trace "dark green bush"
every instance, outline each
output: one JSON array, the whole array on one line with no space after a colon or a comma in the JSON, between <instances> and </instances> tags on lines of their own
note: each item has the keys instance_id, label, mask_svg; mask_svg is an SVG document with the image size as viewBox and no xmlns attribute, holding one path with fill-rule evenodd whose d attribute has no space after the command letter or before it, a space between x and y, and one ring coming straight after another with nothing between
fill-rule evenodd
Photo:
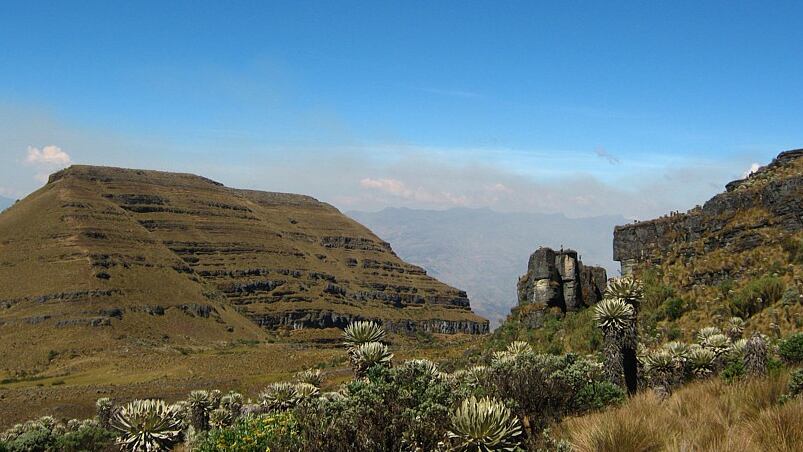
<instances>
[{"instance_id":1,"label":"dark green bush","mask_svg":"<svg viewBox=\"0 0 803 452\"><path fill-rule=\"evenodd\" d=\"M7 450L10 452L48 452L53 450L56 438L49 429L41 426L32 428L18 436L13 440L6 443Z\"/></svg>"},{"instance_id":2,"label":"dark green bush","mask_svg":"<svg viewBox=\"0 0 803 452\"><path fill-rule=\"evenodd\" d=\"M312 451L415 450L434 450L438 442L443 440L449 425L451 409L464 394L456 384L448 383L418 367L400 366L391 369L375 366L368 371L367 381L359 380L347 384L348 397L338 400L305 405L298 407L295 412L302 426L303 450Z\"/></svg>"},{"instance_id":3,"label":"dark green bush","mask_svg":"<svg viewBox=\"0 0 803 452\"><path fill-rule=\"evenodd\" d=\"M572 354L562 355L547 355L525 354L514 360L496 362L490 366L488 376L482 383L482 388L490 395L500 400L510 400L514 411L529 429L528 434L531 438L536 437L543 428L569 414L594 409L593 402L588 400L588 394L594 390L585 387L602 381L602 369L598 364ZM581 399L577 398L582 391Z\"/></svg>"},{"instance_id":4,"label":"dark green bush","mask_svg":"<svg viewBox=\"0 0 803 452\"><path fill-rule=\"evenodd\" d=\"M607 381L595 381L591 383L583 386L578 390L573 399L573 409L578 413L597 410L613 405L617 405L623 402L626 397L626 393L624 389Z\"/></svg>"},{"instance_id":5,"label":"dark green bush","mask_svg":"<svg viewBox=\"0 0 803 452\"><path fill-rule=\"evenodd\" d=\"M740 379L744 376L746 372L743 361L742 359L731 359L726 362L724 367L720 375L722 379L728 383L732 383Z\"/></svg>"},{"instance_id":6,"label":"dark green bush","mask_svg":"<svg viewBox=\"0 0 803 452\"><path fill-rule=\"evenodd\" d=\"M779 356L789 363L797 364L803 362L803 333L797 333L788 337L780 342L778 350Z\"/></svg>"},{"instance_id":7,"label":"dark green bush","mask_svg":"<svg viewBox=\"0 0 803 452\"><path fill-rule=\"evenodd\" d=\"M785 291L781 300L782 305L787 306L791 306L800 303L800 294L796 287L789 287Z\"/></svg>"},{"instance_id":8,"label":"dark green bush","mask_svg":"<svg viewBox=\"0 0 803 452\"><path fill-rule=\"evenodd\" d=\"M671 320L676 320L680 318L687 309L686 304L683 299L676 297L667 299L662 306L665 317Z\"/></svg>"},{"instance_id":9,"label":"dark green bush","mask_svg":"<svg viewBox=\"0 0 803 452\"><path fill-rule=\"evenodd\" d=\"M84 425L74 431L68 432L57 438L55 442L56 450L63 452L92 452L105 450L111 446L114 442L116 435L112 432L96 426Z\"/></svg>"},{"instance_id":10,"label":"dark green bush","mask_svg":"<svg viewBox=\"0 0 803 452\"><path fill-rule=\"evenodd\" d=\"M772 276L766 276L751 281L734 295L730 300L729 307L732 314L743 318L747 318L757 313L766 307L775 303L782 298L786 287L784 282L780 278Z\"/></svg>"},{"instance_id":11,"label":"dark green bush","mask_svg":"<svg viewBox=\"0 0 803 452\"><path fill-rule=\"evenodd\" d=\"M661 275L657 269L646 269L641 275L641 279L644 292L644 298L642 303L643 311L648 312L660 308L665 302L676 295L676 291L673 287L663 284Z\"/></svg>"}]
</instances>

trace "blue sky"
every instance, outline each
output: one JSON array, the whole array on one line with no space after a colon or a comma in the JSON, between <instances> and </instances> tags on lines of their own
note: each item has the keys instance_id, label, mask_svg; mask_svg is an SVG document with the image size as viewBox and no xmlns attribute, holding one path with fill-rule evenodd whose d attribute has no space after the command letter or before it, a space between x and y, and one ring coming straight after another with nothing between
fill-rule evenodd
<instances>
[{"instance_id":1,"label":"blue sky","mask_svg":"<svg viewBox=\"0 0 803 452\"><path fill-rule=\"evenodd\" d=\"M346 210L402 206L434 208L462 206L566 213L575 216L615 213L644 218L704 201L755 163L764 164L782 150L803 146L803 3L797 2L349 2L1 2L0 20L0 195L20 197L39 187L45 174L70 162L198 172L232 186L308 193Z\"/></svg>"}]
</instances>

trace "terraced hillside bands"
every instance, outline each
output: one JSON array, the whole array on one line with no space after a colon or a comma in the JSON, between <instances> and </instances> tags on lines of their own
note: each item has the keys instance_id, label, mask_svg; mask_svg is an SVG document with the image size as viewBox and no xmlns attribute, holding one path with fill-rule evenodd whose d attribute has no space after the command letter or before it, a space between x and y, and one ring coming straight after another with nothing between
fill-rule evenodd
<instances>
[{"instance_id":1,"label":"terraced hillside bands","mask_svg":"<svg viewBox=\"0 0 803 452\"><path fill-rule=\"evenodd\" d=\"M47 185L0 215L0 356L8 370L46 363L47 350L73 349L76 354L118 346L176 344L202 344L263 338L265 331L280 327L297 328L343 327L353 318L380 319L390 331L408 331L481 333L487 331L488 322L472 313L465 293L431 278L420 268L401 261L387 243L333 207L306 196L232 189L195 175L84 166L74 166L52 175Z\"/></svg>"}]
</instances>

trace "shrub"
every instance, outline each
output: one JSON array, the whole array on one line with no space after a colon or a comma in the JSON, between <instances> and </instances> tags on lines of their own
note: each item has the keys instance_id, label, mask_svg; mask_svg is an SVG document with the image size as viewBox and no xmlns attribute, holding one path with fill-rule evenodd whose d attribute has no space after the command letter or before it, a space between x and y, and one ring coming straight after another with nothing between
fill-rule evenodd
<instances>
[{"instance_id":1,"label":"shrub","mask_svg":"<svg viewBox=\"0 0 803 452\"><path fill-rule=\"evenodd\" d=\"M452 416L451 428L448 433L455 451L477 451L514 450L520 443L519 439L522 433L519 421L504 404L493 399L485 398L478 400L474 397L470 397L462 402Z\"/></svg>"},{"instance_id":2,"label":"shrub","mask_svg":"<svg viewBox=\"0 0 803 452\"><path fill-rule=\"evenodd\" d=\"M728 383L732 383L742 378L746 373L744 362L740 359L729 359L726 363L720 375L722 379Z\"/></svg>"},{"instance_id":3,"label":"shrub","mask_svg":"<svg viewBox=\"0 0 803 452\"><path fill-rule=\"evenodd\" d=\"M784 282L780 278L773 276L767 276L751 281L737 293L733 297L730 301L730 309L733 315L739 316L745 318L752 316L766 307L780 300L783 296L786 287Z\"/></svg>"},{"instance_id":4,"label":"shrub","mask_svg":"<svg viewBox=\"0 0 803 452\"><path fill-rule=\"evenodd\" d=\"M803 394L803 369L796 369L795 371L791 372L788 387L788 392L787 396L790 398L793 398Z\"/></svg>"},{"instance_id":5,"label":"shrub","mask_svg":"<svg viewBox=\"0 0 803 452\"><path fill-rule=\"evenodd\" d=\"M344 389L345 396L332 397L315 404L300 405L294 410L302 427L304 451L423 450L435 450L439 442L443 440L449 423L450 409L463 394L459 386L434 376L423 366L412 365L393 368L375 366L368 370L365 378L348 383Z\"/></svg>"},{"instance_id":6,"label":"shrub","mask_svg":"<svg viewBox=\"0 0 803 452\"><path fill-rule=\"evenodd\" d=\"M686 305L683 299L676 297L667 299L662 306L665 317L671 320L676 320L680 318L686 310Z\"/></svg>"},{"instance_id":7,"label":"shrub","mask_svg":"<svg viewBox=\"0 0 803 452\"><path fill-rule=\"evenodd\" d=\"M626 398L626 394L625 390L618 386L607 381L594 381L589 384L582 386L574 396L572 404L572 409L578 413L599 410L607 407L621 404Z\"/></svg>"},{"instance_id":8,"label":"shrub","mask_svg":"<svg viewBox=\"0 0 803 452\"><path fill-rule=\"evenodd\" d=\"M195 446L194 451L201 452L215 452L219 451L236 452L246 452L280 450L300 450L301 446L300 428L297 420L292 412L279 412L266 415L245 417L237 421L230 427L213 429Z\"/></svg>"},{"instance_id":9,"label":"shrub","mask_svg":"<svg viewBox=\"0 0 803 452\"><path fill-rule=\"evenodd\" d=\"M516 401L512 407L517 416L523 421L529 437L535 437L552 421L557 420L570 413L586 411L597 408L587 397L597 388L583 389L587 386L604 381L603 367L599 364L571 354L558 356L548 355L524 354L512 360L493 363L485 372L484 378L479 382L482 392L497 399Z\"/></svg>"},{"instance_id":10,"label":"shrub","mask_svg":"<svg viewBox=\"0 0 803 452\"><path fill-rule=\"evenodd\" d=\"M672 287L664 285L661 281L661 275L654 269L647 269L641 275L641 279L643 283L644 299L644 305L646 309L655 309L662 306L668 300L675 297L676 293Z\"/></svg>"},{"instance_id":11,"label":"shrub","mask_svg":"<svg viewBox=\"0 0 803 452\"><path fill-rule=\"evenodd\" d=\"M785 362L796 364L803 362L803 333L796 333L781 341L778 348L778 354Z\"/></svg>"},{"instance_id":12,"label":"shrub","mask_svg":"<svg viewBox=\"0 0 803 452\"><path fill-rule=\"evenodd\" d=\"M99 451L107 449L113 444L115 437L114 433L99 426L88 423L84 423L78 429L68 432L56 439L55 444L55 450L62 452L72 452Z\"/></svg>"}]
</instances>

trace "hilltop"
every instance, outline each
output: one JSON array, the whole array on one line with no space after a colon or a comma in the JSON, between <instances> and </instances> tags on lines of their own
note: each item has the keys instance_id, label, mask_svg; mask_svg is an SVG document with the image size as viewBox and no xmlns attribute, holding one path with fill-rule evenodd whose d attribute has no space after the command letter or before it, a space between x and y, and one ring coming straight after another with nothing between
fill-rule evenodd
<instances>
[{"instance_id":1,"label":"hilltop","mask_svg":"<svg viewBox=\"0 0 803 452\"><path fill-rule=\"evenodd\" d=\"M8 367L24 367L27 361L42 362L50 351L70 342L79 354L91 349L147 344L203 344L261 337L263 331L279 328L341 328L354 318L378 319L391 331L463 332L476 333L487 331L487 321L471 313L467 294L427 276L424 270L400 260L387 243L333 207L307 196L233 189L202 177L186 174L85 166L74 166L52 175L46 185L0 215L0 355Z\"/></svg>"}]
</instances>

